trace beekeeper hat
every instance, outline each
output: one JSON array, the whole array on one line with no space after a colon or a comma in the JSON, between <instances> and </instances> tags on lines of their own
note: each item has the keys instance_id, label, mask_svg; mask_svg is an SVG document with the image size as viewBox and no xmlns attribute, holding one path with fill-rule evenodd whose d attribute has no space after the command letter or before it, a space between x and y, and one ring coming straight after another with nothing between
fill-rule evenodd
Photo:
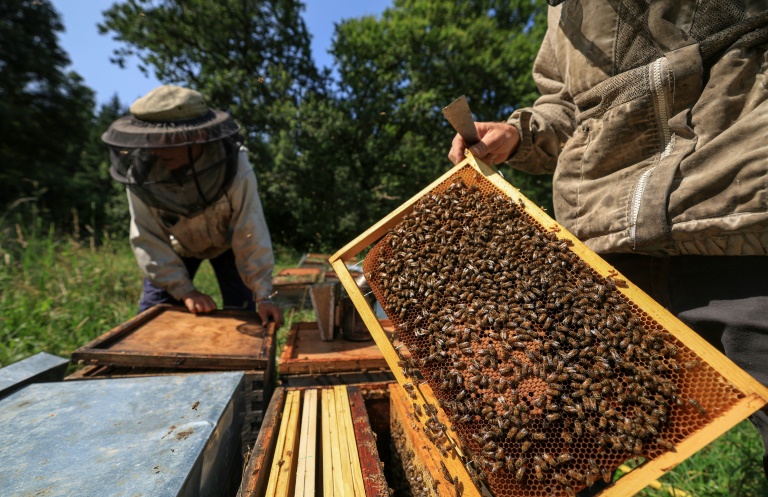
<instances>
[{"instance_id":1,"label":"beekeeper hat","mask_svg":"<svg viewBox=\"0 0 768 497\"><path fill-rule=\"evenodd\" d=\"M173 85L164 85L152 90L144 96L136 100L130 107L131 114L120 118L113 122L102 136L102 140L109 145L117 147L134 148L154 148L175 147L198 143L207 143L231 136L237 133L240 127L228 113L209 108L202 95L197 91Z\"/></svg>"}]
</instances>

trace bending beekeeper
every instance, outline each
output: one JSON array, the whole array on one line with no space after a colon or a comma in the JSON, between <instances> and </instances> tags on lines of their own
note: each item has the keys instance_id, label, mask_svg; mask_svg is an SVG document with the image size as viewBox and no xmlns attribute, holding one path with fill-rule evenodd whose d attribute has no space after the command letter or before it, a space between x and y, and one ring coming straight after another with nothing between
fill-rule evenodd
<instances>
[{"instance_id":1,"label":"bending beekeeper","mask_svg":"<svg viewBox=\"0 0 768 497\"><path fill-rule=\"evenodd\" d=\"M216 304L210 295L202 293L194 286L193 279L203 260L209 259L216 276L225 308L257 310L263 322L273 320L279 328L283 323L282 311L270 299L272 292L271 275L274 265L271 241L257 188L257 180L239 134L240 127L228 113L209 108L200 92L176 86L165 85L154 89L131 105L130 114L115 120L101 138L110 147L111 177L127 187L131 219L130 241L138 264L145 276L139 308L140 312L160 303L183 305L192 313L207 313L216 309Z\"/></svg>"}]
</instances>

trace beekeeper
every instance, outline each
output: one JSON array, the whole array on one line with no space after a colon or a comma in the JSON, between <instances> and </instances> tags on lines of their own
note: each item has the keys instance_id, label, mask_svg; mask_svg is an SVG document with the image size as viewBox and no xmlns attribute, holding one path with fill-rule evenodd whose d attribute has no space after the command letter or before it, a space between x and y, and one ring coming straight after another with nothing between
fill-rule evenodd
<instances>
[{"instance_id":1,"label":"beekeeper","mask_svg":"<svg viewBox=\"0 0 768 497\"><path fill-rule=\"evenodd\" d=\"M257 187L257 180L239 134L240 127L228 113L209 108L200 92L177 86L165 85L154 89L131 105L130 114L114 121L101 138L110 148L111 177L126 186L131 217L130 242L138 264L145 276L139 310L143 311L159 303L183 304L192 313L207 313L216 309L216 304L210 295L200 292L192 282L203 260L209 260L217 279L225 308L257 310L263 321L272 320L280 327L283 323L282 311L270 299L272 292L271 275L274 265L272 246Z\"/></svg>"}]
</instances>

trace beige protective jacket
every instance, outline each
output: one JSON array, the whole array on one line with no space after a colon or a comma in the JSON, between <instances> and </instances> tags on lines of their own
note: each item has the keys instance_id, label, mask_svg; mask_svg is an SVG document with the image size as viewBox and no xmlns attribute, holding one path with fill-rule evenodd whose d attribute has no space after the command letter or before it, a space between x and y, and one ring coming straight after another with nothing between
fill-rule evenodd
<instances>
[{"instance_id":1,"label":"beige protective jacket","mask_svg":"<svg viewBox=\"0 0 768 497\"><path fill-rule=\"evenodd\" d=\"M529 173L554 173L554 203L556 219L597 253L635 252L653 255L766 255L768 251L768 28L768 0L567 0L559 6L549 9L548 30L534 65L534 79L542 95L531 108L517 110L508 121L520 131L521 145L507 163Z\"/></svg>"},{"instance_id":2,"label":"beige protective jacket","mask_svg":"<svg viewBox=\"0 0 768 497\"><path fill-rule=\"evenodd\" d=\"M242 147L238 155L238 169L235 177L225 194L201 213L191 218L182 217L170 227L164 222L160 211L150 207L128 190L129 207L131 216L130 241L139 266L149 280L178 299L195 289L180 256L206 259L216 257L231 248L234 252L237 269L246 286L253 292L255 300L268 298L272 292L271 274L274 266L274 260L271 241L258 193L256 176L248 160L246 148Z\"/></svg>"}]
</instances>

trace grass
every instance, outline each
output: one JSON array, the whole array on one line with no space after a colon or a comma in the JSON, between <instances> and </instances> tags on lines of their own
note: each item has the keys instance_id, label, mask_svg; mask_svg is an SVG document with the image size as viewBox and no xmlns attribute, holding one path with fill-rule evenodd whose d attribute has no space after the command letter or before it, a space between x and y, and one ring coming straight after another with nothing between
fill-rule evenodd
<instances>
[{"instance_id":1,"label":"grass","mask_svg":"<svg viewBox=\"0 0 768 497\"><path fill-rule=\"evenodd\" d=\"M106 238L97 244L95 240L56 236L53 229L38 225L0 227L0 366L4 366L43 351L67 358L74 350L135 315L137 310L142 278L126 240L113 240ZM756 497L768 495L768 486L762 472L762 442L755 429L748 421L744 421L660 479L664 486L658 489L648 487L637 495L644 497L671 496L670 488L681 490L690 497ZM294 322L315 320L313 310L299 307L284 309L286 321L277 338L278 355L282 349L288 331ZM221 302L211 267L206 263L201 268L195 282L201 291L212 294L220 307ZM276 250L277 270L296 265L300 254L288 249Z\"/></svg>"},{"instance_id":2,"label":"grass","mask_svg":"<svg viewBox=\"0 0 768 497\"><path fill-rule=\"evenodd\" d=\"M137 313L143 279L127 240L113 240L108 237L100 241L57 236L52 227L47 229L39 224L25 227L15 225L0 231L0 352L0 368L43 351L66 358L76 349L131 318ZM198 272L194 282L200 291L212 295L218 306L223 306L212 268L206 261ZM298 321L315 319L312 309L284 309L286 324L279 330L277 340L278 353L283 347L289 328ZM296 252L276 249L276 271L296 264L300 258Z\"/></svg>"}]
</instances>

